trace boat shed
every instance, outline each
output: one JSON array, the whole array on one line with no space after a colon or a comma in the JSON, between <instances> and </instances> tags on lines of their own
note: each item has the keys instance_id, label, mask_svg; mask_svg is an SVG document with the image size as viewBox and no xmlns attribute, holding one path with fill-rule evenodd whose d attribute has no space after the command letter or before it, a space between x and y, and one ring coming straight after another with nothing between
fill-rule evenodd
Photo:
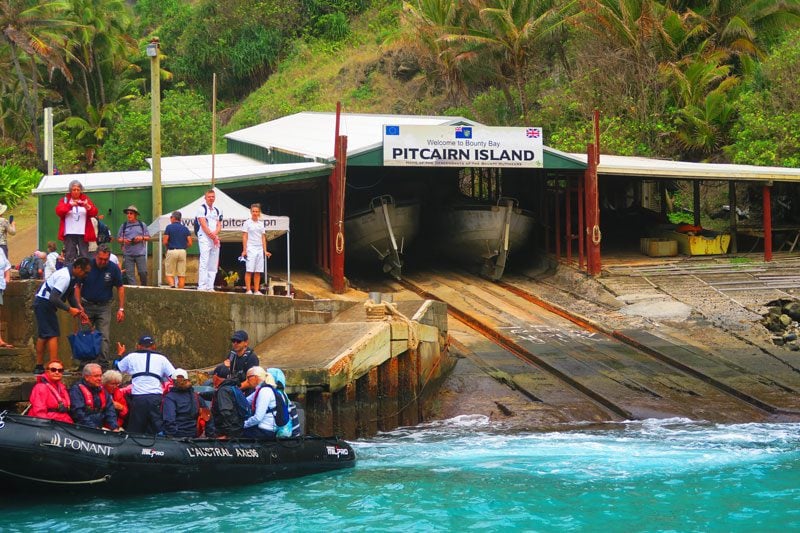
<instances>
[{"instance_id":1,"label":"boat shed","mask_svg":"<svg viewBox=\"0 0 800 533\"><path fill-rule=\"evenodd\" d=\"M402 196L411 194L434 198L441 193L441 183L458 181L461 169L392 167L385 166L383 156L383 129L385 125L484 126L461 116L430 116L302 112L231 133L226 135L228 151L270 163L290 161L313 161L334 165L328 184L327 197L317 200L327 204L326 227L320 233L316 265L330 277L335 291L344 291L344 255L337 243L343 242L343 222L346 206L348 210L367 205L380 189ZM515 175L517 184L514 193L536 202L540 210L546 213L547 183L567 178L577 180L585 174L586 163L571 155L544 146L543 169L505 169L507 175ZM500 192L499 176L482 173L473 183L474 193L483 197ZM549 233L545 228L542 233L547 241Z\"/></svg>"}]
</instances>

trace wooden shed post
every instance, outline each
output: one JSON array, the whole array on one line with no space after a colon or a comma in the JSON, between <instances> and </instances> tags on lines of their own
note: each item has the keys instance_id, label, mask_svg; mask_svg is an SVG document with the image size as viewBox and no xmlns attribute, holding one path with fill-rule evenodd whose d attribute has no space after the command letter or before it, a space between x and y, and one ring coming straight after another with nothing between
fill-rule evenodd
<instances>
[{"instance_id":1,"label":"wooden shed post","mask_svg":"<svg viewBox=\"0 0 800 533\"><path fill-rule=\"evenodd\" d=\"M601 271L601 261L600 250L601 234L599 224L599 208L598 193L597 170L597 154L595 144L589 144L587 151L587 160L588 164L585 172L586 216L587 256L587 272L593 276L599 275Z\"/></svg>"},{"instance_id":2,"label":"wooden shed post","mask_svg":"<svg viewBox=\"0 0 800 533\"><path fill-rule=\"evenodd\" d=\"M339 129L341 104L337 102L334 158L336 163L329 179L329 206L330 254L331 281L333 292L339 294L344 293L346 289L344 274L344 257L345 241L343 220L344 216L345 182L347 147L347 137L339 135Z\"/></svg>"},{"instance_id":3,"label":"wooden shed post","mask_svg":"<svg viewBox=\"0 0 800 533\"><path fill-rule=\"evenodd\" d=\"M763 195L763 219L764 241L764 261L768 262L772 261L772 232L771 209L771 184L767 184L762 187Z\"/></svg>"}]
</instances>

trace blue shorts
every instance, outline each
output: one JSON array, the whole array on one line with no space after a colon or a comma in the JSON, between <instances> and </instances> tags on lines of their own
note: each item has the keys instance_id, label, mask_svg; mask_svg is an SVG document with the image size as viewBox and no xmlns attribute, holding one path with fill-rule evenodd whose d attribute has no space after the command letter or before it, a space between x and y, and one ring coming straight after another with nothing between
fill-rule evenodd
<instances>
[{"instance_id":1,"label":"blue shorts","mask_svg":"<svg viewBox=\"0 0 800 533\"><path fill-rule=\"evenodd\" d=\"M47 300L36 297L35 302L33 306L34 312L38 327L38 338L46 339L60 336L60 331L57 316L57 308Z\"/></svg>"}]
</instances>

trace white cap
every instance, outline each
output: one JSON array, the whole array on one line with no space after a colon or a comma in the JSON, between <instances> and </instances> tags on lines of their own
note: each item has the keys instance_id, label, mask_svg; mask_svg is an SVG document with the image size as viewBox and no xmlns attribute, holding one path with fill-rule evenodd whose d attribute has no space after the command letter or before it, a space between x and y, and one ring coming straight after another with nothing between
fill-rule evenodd
<instances>
[{"instance_id":1,"label":"white cap","mask_svg":"<svg viewBox=\"0 0 800 533\"><path fill-rule=\"evenodd\" d=\"M172 379L177 379L179 376L185 378L183 379L188 379L188 375L187 371L181 368L179 368L175 370L175 371L172 375Z\"/></svg>"}]
</instances>

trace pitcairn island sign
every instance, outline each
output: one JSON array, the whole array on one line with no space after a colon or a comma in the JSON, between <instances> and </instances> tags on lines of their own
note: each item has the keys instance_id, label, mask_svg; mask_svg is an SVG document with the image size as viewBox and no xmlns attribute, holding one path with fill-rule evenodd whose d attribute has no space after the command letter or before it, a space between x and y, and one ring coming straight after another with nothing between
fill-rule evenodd
<instances>
[{"instance_id":1,"label":"pitcairn island sign","mask_svg":"<svg viewBox=\"0 0 800 533\"><path fill-rule=\"evenodd\" d=\"M458 125L454 126L390 125L384 125L383 138L383 152L384 166L430 166L543 168L543 152L542 129L535 127L495 127Z\"/></svg>"}]
</instances>

